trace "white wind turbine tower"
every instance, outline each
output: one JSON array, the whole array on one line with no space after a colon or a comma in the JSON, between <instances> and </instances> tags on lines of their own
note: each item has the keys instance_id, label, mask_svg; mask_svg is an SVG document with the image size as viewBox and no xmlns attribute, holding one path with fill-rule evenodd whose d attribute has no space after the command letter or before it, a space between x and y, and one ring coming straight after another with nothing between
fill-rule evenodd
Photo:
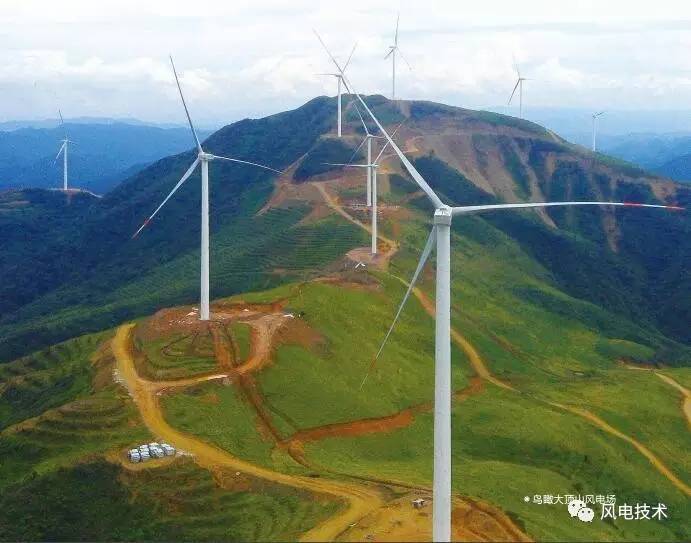
<instances>
[{"instance_id":1,"label":"white wind turbine tower","mask_svg":"<svg viewBox=\"0 0 691 543\"><path fill-rule=\"evenodd\" d=\"M349 88L385 137L410 175L424 192L435 208L431 230L414 274L393 321L374 360L379 357L426 262L435 244L437 258L436 277L435 336L435 376L434 431L433 504L433 531L432 540L436 542L451 542L451 506L452 502L451 477L451 454L452 450L451 435L451 338L450 334L451 242L450 227L454 216L498 210L506 210L560 206L625 206L645 208L683 209L679 207L622 202L603 202L583 201L536 203L499 204L453 207L447 205L443 202L395 143L355 89L345 78ZM334 64L340 69L336 59L329 53Z\"/></svg>"},{"instance_id":2,"label":"white wind turbine tower","mask_svg":"<svg viewBox=\"0 0 691 543\"><path fill-rule=\"evenodd\" d=\"M198 165L201 165L201 280L200 309L199 318L204 321L209 320L210 315L209 306L209 162L213 160L222 160L255 166L281 174L281 172L272 168L257 163L206 153L203 149L195 131L180 85L173 61L171 56L170 61L180 96L189 124L197 150L197 157L163 201L135 233L132 237L136 237L151 221L172 196L192 174Z\"/></svg>"},{"instance_id":3,"label":"white wind turbine tower","mask_svg":"<svg viewBox=\"0 0 691 543\"><path fill-rule=\"evenodd\" d=\"M343 76L339 73L322 73L316 75L328 76L332 76L336 78L337 82L337 129L338 137L342 137L342 96ZM344 73L349 63L357 46L357 42L353 47L349 56L343 68Z\"/></svg>"},{"instance_id":4,"label":"white wind turbine tower","mask_svg":"<svg viewBox=\"0 0 691 543\"><path fill-rule=\"evenodd\" d=\"M372 165L372 141L375 139L384 139L383 136L377 136L370 133L369 129L362 116L357 105L354 104L355 109L359 117L365 132L365 137L354 152L348 164L349 165L362 147L364 145L366 145L366 165ZM371 168L367 168L366 188L367 204L368 207L372 205L372 172Z\"/></svg>"},{"instance_id":5,"label":"white wind turbine tower","mask_svg":"<svg viewBox=\"0 0 691 543\"><path fill-rule=\"evenodd\" d=\"M377 177L377 171L380 164L380 160L389 143L387 142L380 151L374 161L371 160L371 154L368 153L368 159L366 164L336 163L326 163L332 166L364 168L367 170L368 178L368 183L371 183L371 196L371 251L372 255L377 255L378 223L378 200ZM392 133L391 136L393 138L400 127L402 126L403 122L401 122ZM368 143L372 140L366 137ZM377 136L370 136L368 132L369 137L379 137ZM358 148L354 154L360 149Z\"/></svg>"},{"instance_id":6,"label":"white wind turbine tower","mask_svg":"<svg viewBox=\"0 0 691 543\"><path fill-rule=\"evenodd\" d=\"M606 111L599 111L601 112L594 113L592 116L592 151L595 152L596 150L596 138L597 124L599 117L603 115Z\"/></svg>"},{"instance_id":7,"label":"white wind turbine tower","mask_svg":"<svg viewBox=\"0 0 691 543\"><path fill-rule=\"evenodd\" d=\"M398 14L397 18L394 41L393 45L389 46L389 51L384 58L388 58L391 57L392 61L392 100L396 100L396 54L400 55L401 57L408 66L408 68L412 70L411 66L402 54L398 45L398 37L400 14Z\"/></svg>"},{"instance_id":8,"label":"white wind turbine tower","mask_svg":"<svg viewBox=\"0 0 691 543\"><path fill-rule=\"evenodd\" d=\"M520 71L519 67L517 63L514 58L514 67L516 71L517 75L517 80L512 92L508 101L508 105L510 105L517 90L519 91L519 118L523 118L523 82L529 80L528 78L522 77Z\"/></svg>"},{"instance_id":9,"label":"white wind turbine tower","mask_svg":"<svg viewBox=\"0 0 691 543\"><path fill-rule=\"evenodd\" d=\"M60 123L64 133L64 138L65 139L61 140L62 144L55 158L56 163L62 152L63 158L63 191L68 191L68 148L69 144L73 144L75 143L68 139L66 129L64 123L63 117L60 110L59 111Z\"/></svg>"}]
</instances>

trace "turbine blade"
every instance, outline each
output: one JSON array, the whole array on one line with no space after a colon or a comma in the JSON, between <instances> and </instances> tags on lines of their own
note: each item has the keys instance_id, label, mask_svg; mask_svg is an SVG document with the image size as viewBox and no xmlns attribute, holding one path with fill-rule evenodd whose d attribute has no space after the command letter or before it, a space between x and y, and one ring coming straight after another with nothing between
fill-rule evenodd
<instances>
[{"instance_id":1,"label":"turbine blade","mask_svg":"<svg viewBox=\"0 0 691 543\"><path fill-rule=\"evenodd\" d=\"M327 165L341 167L358 167L365 168L370 167L369 165L361 164L340 163L331 163L325 162L321 164Z\"/></svg>"},{"instance_id":2,"label":"turbine blade","mask_svg":"<svg viewBox=\"0 0 691 543\"><path fill-rule=\"evenodd\" d=\"M196 143L197 148L199 152L203 152L201 145L194 127L189 112L179 81L178 75L176 70L172 56L169 56L174 75L181 99L194 139Z\"/></svg>"},{"instance_id":3,"label":"turbine blade","mask_svg":"<svg viewBox=\"0 0 691 543\"><path fill-rule=\"evenodd\" d=\"M58 152L55 158L55 161L57 161L57 160L64 149L66 144L64 141Z\"/></svg>"},{"instance_id":4,"label":"turbine blade","mask_svg":"<svg viewBox=\"0 0 691 543\"><path fill-rule=\"evenodd\" d=\"M361 390L370 373L374 367L386 344L401 314L405 304L410 295L425 264L431 252L436 236L436 229L433 227L428 237L427 241L420 258L417 267L406 292L402 300L392 323L378 351L368 369L360 386Z\"/></svg>"},{"instance_id":5,"label":"turbine blade","mask_svg":"<svg viewBox=\"0 0 691 543\"><path fill-rule=\"evenodd\" d=\"M521 78L520 69L518 63L516 59L515 54L512 54L514 68L517 74L519 79Z\"/></svg>"},{"instance_id":6,"label":"turbine blade","mask_svg":"<svg viewBox=\"0 0 691 543\"><path fill-rule=\"evenodd\" d=\"M63 130L64 135L65 139L67 139L67 135L66 128L65 126L63 117L60 108L58 111L60 120L60 124Z\"/></svg>"},{"instance_id":7,"label":"turbine blade","mask_svg":"<svg viewBox=\"0 0 691 543\"><path fill-rule=\"evenodd\" d=\"M374 161L374 164L378 164L378 162L380 158L383 154L385 150L389 145L389 142L387 141L378 154ZM392 133L391 136L392 140L396 134L401 127L405 122L408 119L404 119L395 129Z\"/></svg>"},{"instance_id":8,"label":"turbine blade","mask_svg":"<svg viewBox=\"0 0 691 543\"><path fill-rule=\"evenodd\" d=\"M217 159L240 163L255 166L261 168L272 171L281 175L283 172L267 166L261 164L243 160L237 159L221 156L215 155L211 155L212 159Z\"/></svg>"},{"instance_id":9,"label":"turbine blade","mask_svg":"<svg viewBox=\"0 0 691 543\"><path fill-rule=\"evenodd\" d=\"M197 157L192 164L188 169L183 175L179 181L170 192L163 201L156 209L144 222L141 226L135 233L132 237L133 240L151 221L154 217L180 187L191 175L196 167L199 163L199 159Z\"/></svg>"},{"instance_id":10,"label":"turbine blade","mask_svg":"<svg viewBox=\"0 0 691 543\"><path fill-rule=\"evenodd\" d=\"M347 60L344 66L343 67L343 71L345 72L351 60L357 46L357 42L356 42L353 47Z\"/></svg>"},{"instance_id":11,"label":"turbine blade","mask_svg":"<svg viewBox=\"0 0 691 543\"><path fill-rule=\"evenodd\" d=\"M358 107L357 108L357 104L353 103L355 104L353 104L359 117L367 135L370 135L368 128L364 120Z\"/></svg>"},{"instance_id":12,"label":"turbine blade","mask_svg":"<svg viewBox=\"0 0 691 543\"><path fill-rule=\"evenodd\" d=\"M399 20L400 22L400 20L400 13L397 14L397 18L394 43L396 46L398 42Z\"/></svg>"},{"instance_id":13,"label":"turbine blade","mask_svg":"<svg viewBox=\"0 0 691 543\"><path fill-rule=\"evenodd\" d=\"M405 57L403 56L401 51L400 48L397 48L398 53L400 57L401 58L402 58L408 67L410 71L412 71L412 67Z\"/></svg>"},{"instance_id":14,"label":"turbine blade","mask_svg":"<svg viewBox=\"0 0 691 543\"><path fill-rule=\"evenodd\" d=\"M384 59L385 59L389 58L389 55L390 57L394 50L394 49L392 46L389 51L385 56Z\"/></svg>"},{"instance_id":15,"label":"turbine blade","mask_svg":"<svg viewBox=\"0 0 691 543\"><path fill-rule=\"evenodd\" d=\"M521 79L518 79L514 88L513 89L513 90L508 101L508 105L510 105L513 98L517 89L521 82Z\"/></svg>"},{"instance_id":16,"label":"turbine blade","mask_svg":"<svg viewBox=\"0 0 691 543\"><path fill-rule=\"evenodd\" d=\"M367 141L367 137L365 138L364 138L360 144L356 149L352 155L348 162L348 164L352 163L353 160L359 151L365 143Z\"/></svg>"},{"instance_id":17,"label":"turbine blade","mask_svg":"<svg viewBox=\"0 0 691 543\"><path fill-rule=\"evenodd\" d=\"M627 207L650 208L657 208L675 210L683 210L686 208L670 205L645 204L632 202L605 202L583 201L571 201L569 202L554 202L532 203L522 203L487 205L452 207L452 215L496 210L513 209L540 208L558 206L612 206Z\"/></svg>"},{"instance_id":18,"label":"turbine blade","mask_svg":"<svg viewBox=\"0 0 691 543\"><path fill-rule=\"evenodd\" d=\"M398 156L406 169L420 187L426 194L436 208L444 206L443 203L417 170L393 141L379 121L374 115L365 102L362 97L349 83L340 66L331 53L323 41L318 33L313 31L326 51L332 61L343 77L344 81L348 83L351 90L375 123L381 132L387 139Z\"/></svg>"}]
</instances>

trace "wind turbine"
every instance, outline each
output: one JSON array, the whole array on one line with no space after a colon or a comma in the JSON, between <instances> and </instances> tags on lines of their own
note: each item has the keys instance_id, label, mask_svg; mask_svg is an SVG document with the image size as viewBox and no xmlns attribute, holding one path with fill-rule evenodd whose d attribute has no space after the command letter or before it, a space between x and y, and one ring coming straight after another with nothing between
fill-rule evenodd
<instances>
[{"instance_id":1,"label":"wind turbine","mask_svg":"<svg viewBox=\"0 0 691 543\"><path fill-rule=\"evenodd\" d=\"M180 96L189 124L197 150L197 157L163 201L145 221L132 237L136 237L151 221L172 196L191 175L200 164L201 166L201 280L200 309L199 318L203 321L208 321L210 316L209 305L209 162L215 160L222 160L255 166L278 173L282 172L260 164L243 160L210 154L203 150L192 122L181 88L178 77L172 57L170 57L172 69Z\"/></svg>"},{"instance_id":2,"label":"wind turbine","mask_svg":"<svg viewBox=\"0 0 691 543\"><path fill-rule=\"evenodd\" d=\"M516 71L517 75L517 80L510 97L508 101L508 105L510 105L515 94L517 89L519 92L519 118L523 118L523 82L529 80L528 78L522 77L520 71L519 67L517 63L514 58L514 67Z\"/></svg>"},{"instance_id":3,"label":"wind turbine","mask_svg":"<svg viewBox=\"0 0 691 543\"><path fill-rule=\"evenodd\" d=\"M372 255L377 255L378 223L377 210L378 200L377 177L377 172L379 165L379 161L389 144L387 141L373 162L371 156L368 152L368 159L366 164L336 163L327 163L328 165L335 166L347 167L366 168L368 175L368 183L371 182L371 240L371 251ZM393 138L400 127L402 126L403 122L401 122L392 133L391 136ZM372 141L366 138L369 144ZM359 150L358 148L355 153Z\"/></svg>"},{"instance_id":4,"label":"wind turbine","mask_svg":"<svg viewBox=\"0 0 691 543\"><path fill-rule=\"evenodd\" d=\"M372 140L377 139L384 139L383 136L377 136L370 133L369 129L362 116L356 104L354 105L365 132L365 137L354 152L348 164L349 165L362 147L362 146L366 144L367 161L367 165L372 165ZM372 204L372 172L371 168L367 168L367 179L366 183L367 205L369 208Z\"/></svg>"},{"instance_id":5,"label":"wind turbine","mask_svg":"<svg viewBox=\"0 0 691 543\"><path fill-rule=\"evenodd\" d=\"M411 66L405 58L401 53L398 44L398 32L399 28L400 12L397 17L396 27L394 41L393 45L389 46L389 51L384 58L385 59L391 57L392 61L392 100L396 100L396 56L398 53L401 57L411 70L412 70Z\"/></svg>"},{"instance_id":6,"label":"wind turbine","mask_svg":"<svg viewBox=\"0 0 691 543\"><path fill-rule=\"evenodd\" d=\"M595 152L596 150L596 138L597 122L599 117L603 115L606 111L599 111L601 112L594 113L592 116L592 151Z\"/></svg>"},{"instance_id":7,"label":"wind turbine","mask_svg":"<svg viewBox=\"0 0 691 543\"><path fill-rule=\"evenodd\" d=\"M451 248L450 227L454 216L501 210L540 208L555 206L619 206L645 208L684 209L676 206L655 205L625 202L603 202L583 201L503 204L451 207L444 203L394 142L360 95L346 78L345 80L352 92L372 119L400 159L407 171L426 195L435 208L432 227L416 269L392 323L373 362L379 357L426 262L435 244L437 257L436 280L435 333L435 376L434 431L433 504L433 531L432 540L436 542L451 542L451 450L451 343L450 328ZM333 63L340 69L334 57L329 53Z\"/></svg>"},{"instance_id":8,"label":"wind turbine","mask_svg":"<svg viewBox=\"0 0 691 543\"><path fill-rule=\"evenodd\" d=\"M66 129L64 123L63 117L59 109L59 115L61 127L63 128L64 136L63 140L61 140L62 144L55 158L55 164L62 153L63 157L63 191L68 191L68 144L75 144L68 139Z\"/></svg>"},{"instance_id":9,"label":"wind turbine","mask_svg":"<svg viewBox=\"0 0 691 543\"><path fill-rule=\"evenodd\" d=\"M337 127L338 137L342 137L342 96L343 76L339 73L322 73L316 75L329 76L334 76L337 80ZM344 72L350 62L350 61L357 46L357 42L353 47L349 56L343 68Z\"/></svg>"}]
</instances>

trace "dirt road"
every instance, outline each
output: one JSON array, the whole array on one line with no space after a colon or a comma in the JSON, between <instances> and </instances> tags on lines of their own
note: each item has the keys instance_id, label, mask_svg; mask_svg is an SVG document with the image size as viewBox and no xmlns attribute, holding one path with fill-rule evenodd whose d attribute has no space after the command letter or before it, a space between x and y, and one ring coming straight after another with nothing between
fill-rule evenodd
<instances>
[{"instance_id":1,"label":"dirt road","mask_svg":"<svg viewBox=\"0 0 691 543\"><path fill-rule=\"evenodd\" d=\"M200 466L208 468L222 467L243 472L262 479L320 494L325 494L342 500L347 504L343 510L308 532L300 539L304 541L330 541L349 528L349 526L383 505L383 500L379 491L367 486L325 479L317 479L293 476L269 470L234 457L225 451L171 427L164 419L156 392L159 388L148 381L141 379L136 371L132 354L131 334L134 324L120 326L112 343L118 371L137 405L143 421L152 434L195 456L195 460Z\"/></svg>"},{"instance_id":2,"label":"dirt road","mask_svg":"<svg viewBox=\"0 0 691 543\"><path fill-rule=\"evenodd\" d=\"M368 232L371 236L372 232L371 226L365 224L355 218L346 211L337 201L334 197L329 194L323 183L313 183L320 193L328 206L347 220ZM390 260L398 250L398 243L382 235L378 230L377 238L385 243L388 247L386 251L377 255L376 261L382 269L387 269Z\"/></svg>"},{"instance_id":3,"label":"dirt road","mask_svg":"<svg viewBox=\"0 0 691 543\"><path fill-rule=\"evenodd\" d=\"M551 402L550 404L577 415L585 419L600 429L625 441L630 444L649 460L652 465L676 487L688 496L691 496L691 488L683 482L653 453L649 449L634 438L625 434L589 411L578 407Z\"/></svg>"},{"instance_id":4,"label":"dirt road","mask_svg":"<svg viewBox=\"0 0 691 543\"><path fill-rule=\"evenodd\" d=\"M665 382L680 391L682 395L682 411L686 418L688 424L691 428L691 392L678 382L672 378L664 374L658 372L654 372L658 377Z\"/></svg>"}]
</instances>

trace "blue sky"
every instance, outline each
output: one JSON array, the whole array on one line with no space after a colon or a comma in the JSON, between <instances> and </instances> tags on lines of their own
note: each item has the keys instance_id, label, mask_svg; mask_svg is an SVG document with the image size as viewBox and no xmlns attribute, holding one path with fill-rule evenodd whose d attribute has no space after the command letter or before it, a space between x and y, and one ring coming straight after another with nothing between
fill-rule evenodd
<instances>
[{"instance_id":1,"label":"blue sky","mask_svg":"<svg viewBox=\"0 0 691 543\"><path fill-rule=\"evenodd\" d=\"M0 81L3 99L0 105L0 120L53 117L58 105L68 117L87 116L133 117L157 122L183 122L167 59L168 52L174 54L193 115L200 124L218 125L247 116L259 116L297 106L315 95L336 93L333 80L315 74L331 68L311 31L318 28L337 56L345 57L356 40L358 45L348 74L360 92L389 94L391 65L383 59L393 38L396 15L400 10L400 47L413 69L400 64L398 86L402 98L430 99L467 107L501 107L506 103L514 81L514 55L526 77L525 108L556 107L595 109L691 109L691 3L668 0L653 2L615 1L463 1L385 2L376 0L340 2L288 1L198 1L62 0L58 2L2 0L0 15Z\"/></svg>"}]
</instances>

